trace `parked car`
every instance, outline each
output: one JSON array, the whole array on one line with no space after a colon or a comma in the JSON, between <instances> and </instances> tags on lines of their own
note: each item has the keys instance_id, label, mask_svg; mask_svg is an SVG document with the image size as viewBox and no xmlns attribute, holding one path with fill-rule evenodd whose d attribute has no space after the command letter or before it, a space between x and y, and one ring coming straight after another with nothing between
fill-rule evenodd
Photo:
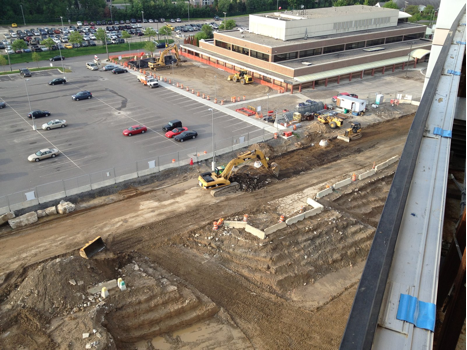
<instances>
[{"instance_id":1,"label":"parked car","mask_svg":"<svg viewBox=\"0 0 467 350\"><path fill-rule=\"evenodd\" d=\"M181 23L183 21L179 18L177 18L176 21L177 23Z\"/></svg>"},{"instance_id":2,"label":"parked car","mask_svg":"<svg viewBox=\"0 0 467 350\"><path fill-rule=\"evenodd\" d=\"M66 120L56 119L54 120L52 120L42 125L42 129L45 130L49 130L57 128L63 128L67 126L67 124Z\"/></svg>"},{"instance_id":3,"label":"parked car","mask_svg":"<svg viewBox=\"0 0 467 350\"><path fill-rule=\"evenodd\" d=\"M51 85L64 84L66 84L66 82L67 82L65 78L56 78L52 80L47 84Z\"/></svg>"},{"instance_id":4,"label":"parked car","mask_svg":"<svg viewBox=\"0 0 467 350\"><path fill-rule=\"evenodd\" d=\"M28 161L33 162L33 161L38 162L41 160L49 158L55 158L58 154L59 156L59 152L57 149L53 148L47 148L39 151L29 156L28 157Z\"/></svg>"},{"instance_id":5,"label":"parked car","mask_svg":"<svg viewBox=\"0 0 467 350\"><path fill-rule=\"evenodd\" d=\"M154 20L152 19L148 19L149 24L150 23L154 23Z\"/></svg>"},{"instance_id":6,"label":"parked car","mask_svg":"<svg viewBox=\"0 0 467 350\"><path fill-rule=\"evenodd\" d=\"M147 132L147 127L143 125L136 125L129 127L130 128L124 130L123 133L124 136L130 136L138 134L145 134L143 133Z\"/></svg>"},{"instance_id":7,"label":"parked car","mask_svg":"<svg viewBox=\"0 0 467 350\"><path fill-rule=\"evenodd\" d=\"M87 62L86 64L86 68L91 70L93 71L98 70L98 68L97 64L96 64L92 62Z\"/></svg>"},{"instance_id":8,"label":"parked car","mask_svg":"<svg viewBox=\"0 0 467 350\"><path fill-rule=\"evenodd\" d=\"M166 132L169 131L170 131L176 128L182 127L182 122L179 120L175 119L175 120L170 121L161 129Z\"/></svg>"},{"instance_id":9,"label":"parked car","mask_svg":"<svg viewBox=\"0 0 467 350\"><path fill-rule=\"evenodd\" d=\"M77 21L77 26L82 26L83 25L81 21Z\"/></svg>"},{"instance_id":10,"label":"parked car","mask_svg":"<svg viewBox=\"0 0 467 350\"><path fill-rule=\"evenodd\" d=\"M128 70L123 68L118 67L112 70L113 75L114 74L116 74L127 73L128 71Z\"/></svg>"},{"instance_id":11,"label":"parked car","mask_svg":"<svg viewBox=\"0 0 467 350\"><path fill-rule=\"evenodd\" d=\"M84 90L85 91L81 91L74 95L72 95L72 99L76 101L86 99L91 99L93 97L91 92Z\"/></svg>"},{"instance_id":12,"label":"parked car","mask_svg":"<svg viewBox=\"0 0 467 350\"><path fill-rule=\"evenodd\" d=\"M33 110L35 111L31 111L28 115L28 118L34 118L34 119L43 117L47 117L51 115L51 113L49 111L45 110Z\"/></svg>"},{"instance_id":13,"label":"parked car","mask_svg":"<svg viewBox=\"0 0 467 350\"><path fill-rule=\"evenodd\" d=\"M31 75L30 71L26 68L20 68L19 71L20 71L20 75L22 75L24 77L31 77Z\"/></svg>"},{"instance_id":14,"label":"parked car","mask_svg":"<svg viewBox=\"0 0 467 350\"><path fill-rule=\"evenodd\" d=\"M159 48L164 48L166 47L166 43L162 41L155 41L156 47Z\"/></svg>"},{"instance_id":15,"label":"parked car","mask_svg":"<svg viewBox=\"0 0 467 350\"><path fill-rule=\"evenodd\" d=\"M117 66L110 64L107 65L102 68L103 71L111 71L116 68L118 68Z\"/></svg>"},{"instance_id":16,"label":"parked car","mask_svg":"<svg viewBox=\"0 0 467 350\"><path fill-rule=\"evenodd\" d=\"M174 140L180 142L191 139L195 139L198 135L196 131L192 130L190 130L188 131L182 132L182 133L174 137Z\"/></svg>"},{"instance_id":17,"label":"parked car","mask_svg":"<svg viewBox=\"0 0 467 350\"><path fill-rule=\"evenodd\" d=\"M65 60L65 57L63 56L55 56L49 59L51 61L58 61Z\"/></svg>"},{"instance_id":18,"label":"parked car","mask_svg":"<svg viewBox=\"0 0 467 350\"><path fill-rule=\"evenodd\" d=\"M67 43L66 45L65 43L65 48L68 49L72 49L73 47L73 45L69 43Z\"/></svg>"},{"instance_id":19,"label":"parked car","mask_svg":"<svg viewBox=\"0 0 467 350\"><path fill-rule=\"evenodd\" d=\"M0 101L0 109L2 109L6 107L6 103L2 101Z\"/></svg>"},{"instance_id":20,"label":"parked car","mask_svg":"<svg viewBox=\"0 0 467 350\"><path fill-rule=\"evenodd\" d=\"M186 131L188 131L188 128L186 127L178 127L180 128L175 128L165 133L165 136L168 138L173 138L173 137L178 135Z\"/></svg>"},{"instance_id":21,"label":"parked car","mask_svg":"<svg viewBox=\"0 0 467 350\"><path fill-rule=\"evenodd\" d=\"M350 92L349 96L354 98L358 98L358 95L351 93Z\"/></svg>"}]
</instances>

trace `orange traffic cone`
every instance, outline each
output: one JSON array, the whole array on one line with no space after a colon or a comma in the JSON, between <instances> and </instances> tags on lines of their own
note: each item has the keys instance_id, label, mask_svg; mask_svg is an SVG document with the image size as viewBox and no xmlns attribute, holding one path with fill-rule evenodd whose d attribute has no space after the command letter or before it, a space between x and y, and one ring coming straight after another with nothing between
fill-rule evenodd
<instances>
[{"instance_id":1,"label":"orange traffic cone","mask_svg":"<svg viewBox=\"0 0 467 350\"><path fill-rule=\"evenodd\" d=\"M282 215L280 217L279 223L281 223L285 221L285 217L286 216Z\"/></svg>"},{"instance_id":2,"label":"orange traffic cone","mask_svg":"<svg viewBox=\"0 0 467 350\"><path fill-rule=\"evenodd\" d=\"M243 222L247 222L248 220L248 214L244 214Z\"/></svg>"},{"instance_id":3,"label":"orange traffic cone","mask_svg":"<svg viewBox=\"0 0 467 350\"><path fill-rule=\"evenodd\" d=\"M356 174L354 173L353 172L352 179L353 182L357 180Z\"/></svg>"},{"instance_id":4,"label":"orange traffic cone","mask_svg":"<svg viewBox=\"0 0 467 350\"><path fill-rule=\"evenodd\" d=\"M194 165L194 163L192 158L190 158L190 165Z\"/></svg>"}]
</instances>

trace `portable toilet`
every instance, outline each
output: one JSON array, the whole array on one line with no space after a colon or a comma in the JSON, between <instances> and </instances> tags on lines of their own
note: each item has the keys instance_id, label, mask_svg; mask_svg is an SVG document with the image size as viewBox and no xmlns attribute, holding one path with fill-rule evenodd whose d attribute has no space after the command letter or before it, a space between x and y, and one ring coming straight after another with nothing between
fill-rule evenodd
<instances>
[{"instance_id":1,"label":"portable toilet","mask_svg":"<svg viewBox=\"0 0 467 350\"><path fill-rule=\"evenodd\" d=\"M384 96L381 94L377 94L376 97L376 102L375 100L376 105L379 105L383 103Z\"/></svg>"}]
</instances>

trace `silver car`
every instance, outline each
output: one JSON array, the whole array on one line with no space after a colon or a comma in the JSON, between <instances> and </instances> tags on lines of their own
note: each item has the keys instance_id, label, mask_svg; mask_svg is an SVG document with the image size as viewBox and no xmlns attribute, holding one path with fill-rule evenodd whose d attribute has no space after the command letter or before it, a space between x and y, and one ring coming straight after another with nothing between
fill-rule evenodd
<instances>
[{"instance_id":1,"label":"silver car","mask_svg":"<svg viewBox=\"0 0 467 350\"><path fill-rule=\"evenodd\" d=\"M66 120L54 119L56 120L52 120L42 125L42 129L45 130L49 130L57 128L63 128L67 126L67 124Z\"/></svg>"},{"instance_id":2,"label":"silver car","mask_svg":"<svg viewBox=\"0 0 467 350\"><path fill-rule=\"evenodd\" d=\"M98 70L99 69L97 65L97 64L91 62L87 62L86 65L87 68L93 71L96 70Z\"/></svg>"},{"instance_id":3,"label":"silver car","mask_svg":"<svg viewBox=\"0 0 467 350\"><path fill-rule=\"evenodd\" d=\"M28 161L33 162L38 162L41 160L48 158L55 158L59 153L60 152L56 149L52 148L46 148L48 149L43 149L33 154L28 157Z\"/></svg>"}]
</instances>

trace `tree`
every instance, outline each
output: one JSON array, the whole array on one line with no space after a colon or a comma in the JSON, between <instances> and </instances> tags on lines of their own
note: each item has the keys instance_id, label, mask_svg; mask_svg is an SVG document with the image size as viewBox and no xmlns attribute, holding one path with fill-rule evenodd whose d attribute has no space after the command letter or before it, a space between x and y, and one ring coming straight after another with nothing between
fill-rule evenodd
<instances>
[{"instance_id":1,"label":"tree","mask_svg":"<svg viewBox=\"0 0 467 350\"><path fill-rule=\"evenodd\" d=\"M412 15L418 14L419 13L419 9L417 5L410 5L406 7L404 12L408 13Z\"/></svg>"},{"instance_id":2,"label":"tree","mask_svg":"<svg viewBox=\"0 0 467 350\"><path fill-rule=\"evenodd\" d=\"M161 35L165 36L166 46L168 45L167 40L167 36L171 36L172 34L172 30L167 26L163 26L163 27L159 29L159 35Z\"/></svg>"},{"instance_id":3,"label":"tree","mask_svg":"<svg viewBox=\"0 0 467 350\"><path fill-rule=\"evenodd\" d=\"M95 34L96 39L102 42L102 43L104 46L107 39L107 36L105 30L101 28L99 28Z\"/></svg>"},{"instance_id":4,"label":"tree","mask_svg":"<svg viewBox=\"0 0 467 350\"><path fill-rule=\"evenodd\" d=\"M32 60L35 62L37 62L37 67L38 65L38 61L42 60L41 59L40 54L37 52L33 52L32 55Z\"/></svg>"},{"instance_id":5,"label":"tree","mask_svg":"<svg viewBox=\"0 0 467 350\"><path fill-rule=\"evenodd\" d=\"M1 66L5 66L7 65L7 61L5 57L2 55L0 55L0 64Z\"/></svg>"},{"instance_id":6,"label":"tree","mask_svg":"<svg viewBox=\"0 0 467 350\"><path fill-rule=\"evenodd\" d=\"M218 11L221 12L228 12L231 1L229 0L219 0L218 5Z\"/></svg>"},{"instance_id":7,"label":"tree","mask_svg":"<svg viewBox=\"0 0 467 350\"><path fill-rule=\"evenodd\" d=\"M228 20L227 20L225 24L225 29L224 27L224 23L222 23L219 27L219 29L224 30L229 30L233 29L236 25L236 22L234 20L230 19Z\"/></svg>"},{"instance_id":8,"label":"tree","mask_svg":"<svg viewBox=\"0 0 467 350\"><path fill-rule=\"evenodd\" d=\"M417 13L413 15L407 20L412 23L417 22L421 20L421 14L419 13Z\"/></svg>"},{"instance_id":9,"label":"tree","mask_svg":"<svg viewBox=\"0 0 467 350\"><path fill-rule=\"evenodd\" d=\"M206 36L202 38L204 39L208 39L213 37L213 31L212 27L206 24L202 26L200 33L197 34L204 33L205 35Z\"/></svg>"},{"instance_id":10,"label":"tree","mask_svg":"<svg viewBox=\"0 0 467 350\"><path fill-rule=\"evenodd\" d=\"M147 41L144 46L144 50L151 52L152 56L154 55L154 51L156 50L156 46L154 42L152 41Z\"/></svg>"},{"instance_id":11,"label":"tree","mask_svg":"<svg viewBox=\"0 0 467 350\"><path fill-rule=\"evenodd\" d=\"M12 49L16 52L18 50L23 50L27 48L27 45L25 41L21 39L16 39L12 44Z\"/></svg>"},{"instance_id":12,"label":"tree","mask_svg":"<svg viewBox=\"0 0 467 350\"><path fill-rule=\"evenodd\" d=\"M383 5L383 8L386 8L399 9L398 5L391 0L391 1L388 2Z\"/></svg>"},{"instance_id":13,"label":"tree","mask_svg":"<svg viewBox=\"0 0 467 350\"><path fill-rule=\"evenodd\" d=\"M45 46L50 50L51 50L51 49L55 44L55 43L52 38L49 38L45 39L40 43Z\"/></svg>"},{"instance_id":14,"label":"tree","mask_svg":"<svg viewBox=\"0 0 467 350\"><path fill-rule=\"evenodd\" d=\"M156 31L152 28L151 27L147 27L144 32L144 36L145 35L149 37L149 41L151 41L151 38L156 36L157 35Z\"/></svg>"},{"instance_id":15,"label":"tree","mask_svg":"<svg viewBox=\"0 0 467 350\"><path fill-rule=\"evenodd\" d=\"M129 47L129 51L131 50L130 47L130 41L127 39L131 38L131 34L130 34L126 31L122 31L122 35L121 33L123 39L127 40ZM97 36L96 37L97 39Z\"/></svg>"},{"instance_id":16,"label":"tree","mask_svg":"<svg viewBox=\"0 0 467 350\"><path fill-rule=\"evenodd\" d=\"M72 32L69 37L69 42L73 44L81 44L83 40L83 36L78 32L74 31L76 32Z\"/></svg>"}]
</instances>

